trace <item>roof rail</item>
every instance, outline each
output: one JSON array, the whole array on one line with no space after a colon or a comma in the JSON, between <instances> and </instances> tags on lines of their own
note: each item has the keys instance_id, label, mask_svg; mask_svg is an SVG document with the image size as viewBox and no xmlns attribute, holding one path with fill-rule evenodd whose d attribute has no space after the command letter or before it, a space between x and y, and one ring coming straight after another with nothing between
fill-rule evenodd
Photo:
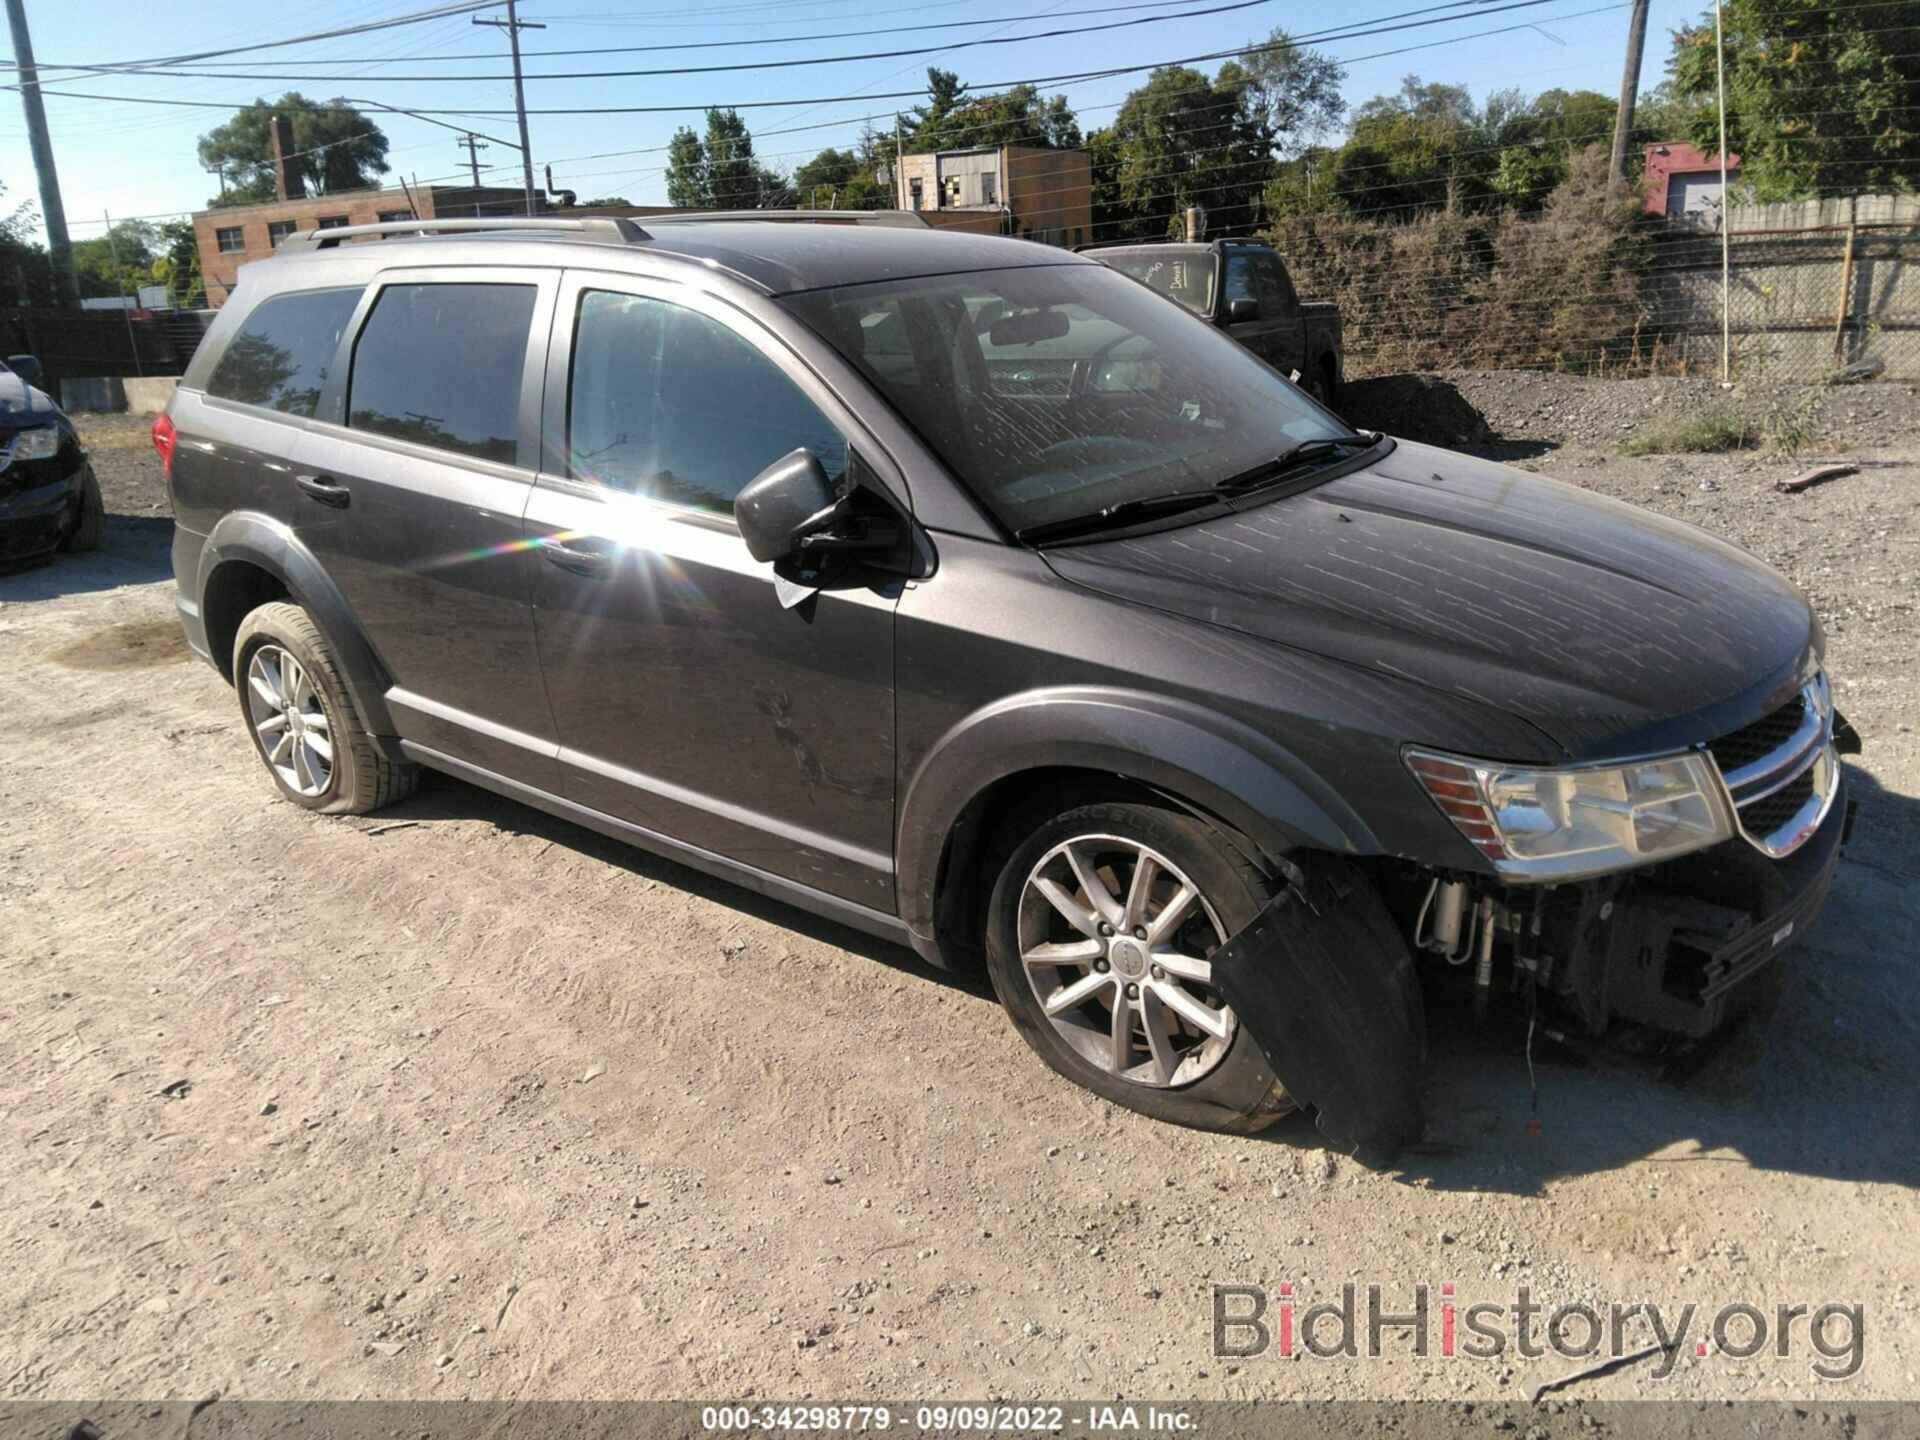
<instances>
[{"instance_id":1,"label":"roof rail","mask_svg":"<svg viewBox=\"0 0 1920 1440\"><path fill-rule=\"evenodd\" d=\"M1150 239L1135 238L1081 243L1071 248L1074 254L1111 248L1125 248L1154 247L1172 245L1193 245L1205 248L1215 242L1203 240L1197 241L1170 238Z\"/></svg>"},{"instance_id":2,"label":"roof rail","mask_svg":"<svg viewBox=\"0 0 1920 1440\"><path fill-rule=\"evenodd\" d=\"M924 216L916 212L903 210L811 210L785 209L743 209L716 211L690 211L684 214L665 213L648 216L650 223L663 224L758 221L763 222L843 224L899 228L931 228Z\"/></svg>"},{"instance_id":3,"label":"roof rail","mask_svg":"<svg viewBox=\"0 0 1920 1440\"><path fill-rule=\"evenodd\" d=\"M625 217L596 216L575 218L539 217L506 217L420 220L414 219L303 230L287 236L278 247L280 251L335 248L342 240L398 234L426 234L527 231L580 233L627 243L650 239L646 231Z\"/></svg>"}]
</instances>

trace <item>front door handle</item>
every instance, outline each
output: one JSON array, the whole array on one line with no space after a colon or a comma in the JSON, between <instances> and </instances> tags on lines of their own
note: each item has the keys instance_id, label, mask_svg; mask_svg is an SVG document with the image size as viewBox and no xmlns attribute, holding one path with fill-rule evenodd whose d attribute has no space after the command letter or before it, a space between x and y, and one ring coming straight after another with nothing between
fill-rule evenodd
<instances>
[{"instance_id":1,"label":"front door handle","mask_svg":"<svg viewBox=\"0 0 1920 1440\"><path fill-rule=\"evenodd\" d=\"M350 491L346 486L334 483L324 476L302 474L295 476L295 482L303 492L321 503L334 508L346 508L350 502Z\"/></svg>"},{"instance_id":2,"label":"front door handle","mask_svg":"<svg viewBox=\"0 0 1920 1440\"><path fill-rule=\"evenodd\" d=\"M602 578L607 574L611 558L602 552L577 549L549 541L541 544L541 552L550 563L578 575L589 578Z\"/></svg>"}]
</instances>

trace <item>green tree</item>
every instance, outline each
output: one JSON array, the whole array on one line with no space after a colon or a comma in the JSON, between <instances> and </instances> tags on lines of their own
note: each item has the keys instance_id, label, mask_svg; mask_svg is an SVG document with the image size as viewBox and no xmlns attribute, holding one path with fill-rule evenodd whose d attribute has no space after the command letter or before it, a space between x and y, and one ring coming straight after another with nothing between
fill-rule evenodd
<instances>
[{"instance_id":1,"label":"green tree","mask_svg":"<svg viewBox=\"0 0 1920 1440\"><path fill-rule=\"evenodd\" d=\"M1339 90L1344 73L1338 62L1320 52L1295 45L1285 30L1276 28L1267 38L1240 55L1238 63L1248 87L1247 103L1250 113L1257 115L1281 155L1296 156L1338 126L1346 107Z\"/></svg>"},{"instance_id":2,"label":"green tree","mask_svg":"<svg viewBox=\"0 0 1920 1440\"><path fill-rule=\"evenodd\" d=\"M104 234L75 242L72 247L73 265L81 298L135 295L140 286L154 284L153 265L165 242L160 228L146 221L129 220L116 223Z\"/></svg>"},{"instance_id":3,"label":"green tree","mask_svg":"<svg viewBox=\"0 0 1920 1440\"><path fill-rule=\"evenodd\" d=\"M388 142L383 132L359 110L341 99L318 102L292 90L273 102L260 99L240 109L231 120L200 137L198 144L199 162L207 168L221 167L226 177L224 193L213 205L254 203L273 199L276 193L270 138L270 118L277 114L290 118L296 155L292 162L311 194L324 194L373 187L387 171Z\"/></svg>"},{"instance_id":4,"label":"green tree","mask_svg":"<svg viewBox=\"0 0 1920 1440\"><path fill-rule=\"evenodd\" d=\"M807 207L854 209L886 208L893 203L886 188L876 178L877 158L863 155L857 151L828 147L793 171L790 183L797 204Z\"/></svg>"},{"instance_id":5,"label":"green tree","mask_svg":"<svg viewBox=\"0 0 1920 1440\"><path fill-rule=\"evenodd\" d=\"M685 126L677 130L669 144L666 183L669 203L680 208L761 209L787 203L790 188L780 176L755 160L751 132L735 110L707 110L704 137Z\"/></svg>"},{"instance_id":6,"label":"green tree","mask_svg":"<svg viewBox=\"0 0 1920 1440\"><path fill-rule=\"evenodd\" d=\"M1826 194L1913 190L1920 175L1920 4L1844 5L1828 0L1724 0L1723 13L1728 150L1741 157L1741 181L1762 202ZM1717 151L1715 31L1711 11L1702 24L1676 31L1668 69L1676 96L1703 102L1691 115L1687 138L1709 153Z\"/></svg>"},{"instance_id":7,"label":"green tree","mask_svg":"<svg viewBox=\"0 0 1920 1440\"><path fill-rule=\"evenodd\" d=\"M921 117L906 137L907 148L915 152L994 147L1012 145L1056 149L1079 149L1084 141L1076 118L1064 95L1042 98L1033 85L1020 85L989 95L970 98L946 85L952 73L932 69L929 83L938 76L940 84L930 87L930 103L914 112Z\"/></svg>"},{"instance_id":8,"label":"green tree","mask_svg":"<svg viewBox=\"0 0 1920 1440\"><path fill-rule=\"evenodd\" d=\"M30 200L9 207L5 200L5 186L0 182L0 303L16 303L22 305L49 305L55 303L50 260L46 249L33 235L38 209Z\"/></svg>"},{"instance_id":9,"label":"green tree","mask_svg":"<svg viewBox=\"0 0 1920 1440\"><path fill-rule=\"evenodd\" d=\"M1217 79L1185 66L1161 67L1123 102L1112 125L1095 137L1096 226L1104 238L1153 238L1179 233L1186 208L1204 206L1212 234L1242 233L1261 221L1264 187L1273 174L1272 140L1259 99L1244 67L1229 60Z\"/></svg>"},{"instance_id":10,"label":"green tree","mask_svg":"<svg viewBox=\"0 0 1920 1440\"><path fill-rule=\"evenodd\" d=\"M600 207L629 206L634 203L627 197L619 195L613 195L594 198L578 202L581 207Z\"/></svg>"}]
</instances>

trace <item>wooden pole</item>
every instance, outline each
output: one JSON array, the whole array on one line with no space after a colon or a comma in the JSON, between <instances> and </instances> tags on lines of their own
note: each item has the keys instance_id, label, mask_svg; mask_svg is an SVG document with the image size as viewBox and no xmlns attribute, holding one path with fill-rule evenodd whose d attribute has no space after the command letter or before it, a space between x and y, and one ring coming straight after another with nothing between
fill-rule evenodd
<instances>
[{"instance_id":1,"label":"wooden pole","mask_svg":"<svg viewBox=\"0 0 1920 1440\"><path fill-rule=\"evenodd\" d=\"M1730 237L1725 96L1724 77L1724 39L1721 0L1715 0L1717 101L1718 105L1719 143L1721 256L1722 260L1722 329L1721 384L1730 384Z\"/></svg>"},{"instance_id":2,"label":"wooden pole","mask_svg":"<svg viewBox=\"0 0 1920 1440\"><path fill-rule=\"evenodd\" d=\"M1847 229L1834 339L1834 360L1837 367L1847 364L1846 343L1846 328L1850 310L1857 231L1857 197L1850 197L1850 222Z\"/></svg>"}]
</instances>

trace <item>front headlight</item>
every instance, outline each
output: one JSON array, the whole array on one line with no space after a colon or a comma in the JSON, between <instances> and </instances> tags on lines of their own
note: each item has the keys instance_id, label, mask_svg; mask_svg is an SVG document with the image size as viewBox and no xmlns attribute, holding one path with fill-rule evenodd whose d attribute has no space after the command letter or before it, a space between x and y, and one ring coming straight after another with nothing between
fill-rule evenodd
<instances>
[{"instance_id":1,"label":"front headlight","mask_svg":"<svg viewBox=\"0 0 1920 1440\"><path fill-rule=\"evenodd\" d=\"M58 453L60 445L60 432L57 426L46 426L14 432L6 458L6 462L39 460L51 458Z\"/></svg>"},{"instance_id":2,"label":"front headlight","mask_svg":"<svg viewBox=\"0 0 1920 1440\"><path fill-rule=\"evenodd\" d=\"M1505 877L1525 882L1572 880L1669 858L1729 839L1735 833L1733 815L1709 756L1692 752L1612 766L1559 769L1525 768L1408 748L1405 755L1408 767L1451 822Z\"/></svg>"}]
</instances>

